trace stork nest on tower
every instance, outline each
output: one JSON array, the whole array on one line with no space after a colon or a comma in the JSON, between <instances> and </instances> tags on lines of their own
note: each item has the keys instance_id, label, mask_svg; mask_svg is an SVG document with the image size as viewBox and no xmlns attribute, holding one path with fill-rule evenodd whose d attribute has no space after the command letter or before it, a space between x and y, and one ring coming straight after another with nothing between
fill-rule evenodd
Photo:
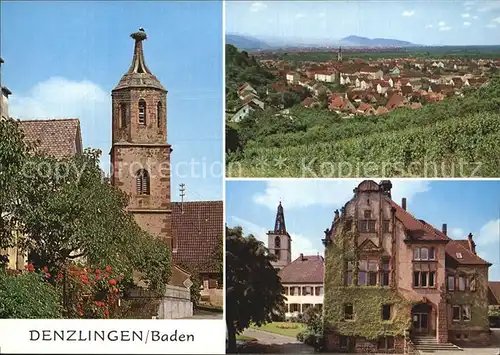
<instances>
[{"instance_id":1,"label":"stork nest on tower","mask_svg":"<svg viewBox=\"0 0 500 355\"><path fill-rule=\"evenodd\" d=\"M141 41L147 39L147 36L144 30L145 29L140 28L139 31L136 32L131 34L130 36L135 40L137 41Z\"/></svg>"}]
</instances>

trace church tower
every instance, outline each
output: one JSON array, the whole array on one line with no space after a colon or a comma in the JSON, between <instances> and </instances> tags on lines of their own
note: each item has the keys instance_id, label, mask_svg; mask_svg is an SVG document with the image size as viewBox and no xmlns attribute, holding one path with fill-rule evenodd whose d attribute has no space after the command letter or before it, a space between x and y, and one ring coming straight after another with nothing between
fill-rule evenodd
<instances>
[{"instance_id":1,"label":"church tower","mask_svg":"<svg viewBox=\"0 0 500 355\"><path fill-rule=\"evenodd\" d=\"M167 142L167 91L146 65L143 50L143 43L148 37L141 27L138 32L131 34L134 44L134 51L131 65L112 92L112 145L110 153L111 163L111 183L118 187L129 195L128 211L133 214L140 227L154 236L167 240L173 251L176 243L172 239L171 217L170 162L171 147Z\"/></svg>"},{"instance_id":2,"label":"church tower","mask_svg":"<svg viewBox=\"0 0 500 355\"><path fill-rule=\"evenodd\" d=\"M267 233L268 237L268 248L270 252L276 255L277 261L272 263L275 268L279 270L291 263L291 237L286 230L284 214L283 208L280 201L278 206L277 211L274 230Z\"/></svg>"},{"instance_id":3,"label":"church tower","mask_svg":"<svg viewBox=\"0 0 500 355\"><path fill-rule=\"evenodd\" d=\"M342 49L339 45L337 56L337 60L338 62L342 62Z\"/></svg>"}]
</instances>

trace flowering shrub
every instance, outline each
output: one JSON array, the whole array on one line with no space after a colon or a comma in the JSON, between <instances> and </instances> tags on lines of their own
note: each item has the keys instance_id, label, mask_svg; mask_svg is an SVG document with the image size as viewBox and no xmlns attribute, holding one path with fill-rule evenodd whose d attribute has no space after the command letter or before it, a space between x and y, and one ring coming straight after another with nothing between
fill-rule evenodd
<instances>
[{"instance_id":1,"label":"flowering shrub","mask_svg":"<svg viewBox=\"0 0 500 355\"><path fill-rule=\"evenodd\" d=\"M85 318L89 319L111 318L115 312L118 305L119 295L123 291L120 282L123 278L123 275L115 275L111 267L107 265L104 269L99 268L85 267L80 265L72 264L68 267L60 270L50 270L46 267L41 268L39 272L49 284L50 282L60 294L65 312L65 318ZM25 269L29 272L35 272L35 268L32 264L28 264Z\"/></svg>"}]
</instances>

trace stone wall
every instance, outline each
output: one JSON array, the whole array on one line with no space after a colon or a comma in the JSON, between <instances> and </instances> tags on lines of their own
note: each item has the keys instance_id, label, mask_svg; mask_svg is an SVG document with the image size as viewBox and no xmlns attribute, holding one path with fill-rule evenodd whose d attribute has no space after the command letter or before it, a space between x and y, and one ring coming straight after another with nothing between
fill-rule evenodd
<instances>
[{"instance_id":1,"label":"stone wall","mask_svg":"<svg viewBox=\"0 0 500 355\"><path fill-rule=\"evenodd\" d=\"M340 335L336 334L333 332L328 332L326 336L325 350L331 352L368 354L381 353L404 353L405 347L405 342L404 337L394 337L394 348L390 349L385 349L379 348L378 341L367 339L363 337L348 337L348 347L341 346Z\"/></svg>"},{"instance_id":2,"label":"stone wall","mask_svg":"<svg viewBox=\"0 0 500 355\"><path fill-rule=\"evenodd\" d=\"M158 315L158 319L175 319L191 317L193 316L193 304L190 298L190 290L184 287L180 287L168 285L167 286L163 300L160 304Z\"/></svg>"}]
</instances>

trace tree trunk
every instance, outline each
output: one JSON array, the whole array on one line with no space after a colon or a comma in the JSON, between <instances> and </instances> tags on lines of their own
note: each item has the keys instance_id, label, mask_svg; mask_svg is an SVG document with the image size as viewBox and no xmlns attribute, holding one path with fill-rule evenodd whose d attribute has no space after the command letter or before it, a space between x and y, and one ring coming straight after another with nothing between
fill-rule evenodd
<instances>
[{"instance_id":1,"label":"tree trunk","mask_svg":"<svg viewBox=\"0 0 500 355\"><path fill-rule=\"evenodd\" d=\"M228 336L227 354L228 353L236 353L237 351L236 338L236 331L233 320L229 317L226 314L226 321Z\"/></svg>"}]
</instances>

